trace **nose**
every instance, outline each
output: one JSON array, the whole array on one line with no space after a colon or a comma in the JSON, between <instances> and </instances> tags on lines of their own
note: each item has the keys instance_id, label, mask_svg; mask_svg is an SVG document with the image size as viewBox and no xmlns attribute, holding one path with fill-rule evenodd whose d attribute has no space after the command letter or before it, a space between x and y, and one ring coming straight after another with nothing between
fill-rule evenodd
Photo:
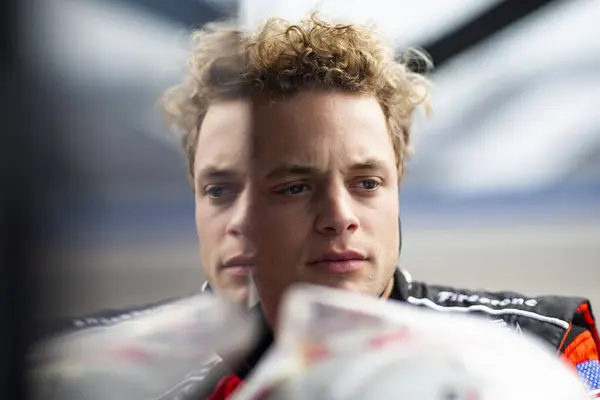
<instances>
[{"instance_id":1,"label":"nose","mask_svg":"<svg viewBox=\"0 0 600 400\"><path fill-rule=\"evenodd\" d=\"M244 188L235 200L235 204L233 206L232 214L226 228L226 233L233 236L240 237L245 236L248 218L249 204L249 200L248 189Z\"/></svg>"},{"instance_id":2,"label":"nose","mask_svg":"<svg viewBox=\"0 0 600 400\"><path fill-rule=\"evenodd\" d=\"M233 207L232 214L226 229L226 234L231 236L237 239L243 247L244 254L250 257L255 256L255 249L248 236L249 220L250 200L249 189L246 187L239 195Z\"/></svg>"},{"instance_id":3,"label":"nose","mask_svg":"<svg viewBox=\"0 0 600 400\"><path fill-rule=\"evenodd\" d=\"M315 227L318 232L324 235L340 235L347 232L351 233L357 230L359 226L359 220L354 211L353 202L352 197L344 185L341 183L330 188L321 196L316 200L319 202L318 211L315 223Z\"/></svg>"}]
</instances>

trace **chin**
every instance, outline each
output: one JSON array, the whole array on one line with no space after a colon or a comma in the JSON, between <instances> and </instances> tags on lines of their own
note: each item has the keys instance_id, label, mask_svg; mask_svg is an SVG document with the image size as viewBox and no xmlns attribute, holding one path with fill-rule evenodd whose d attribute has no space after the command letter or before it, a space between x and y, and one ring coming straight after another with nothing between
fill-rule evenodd
<instances>
[{"instance_id":1,"label":"chin","mask_svg":"<svg viewBox=\"0 0 600 400\"><path fill-rule=\"evenodd\" d=\"M244 286L245 287L228 288L221 291L220 290L220 294L226 299L232 303L242 306L246 305L248 301L249 293L248 288Z\"/></svg>"},{"instance_id":2,"label":"chin","mask_svg":"<svg viewBox=\"0 0 600 400\"><path fill-rule=\"evenodd\" d=\"M364 285L360 281L349 276L319 276L309 280L305 283L317 285L324 286L337 289L353 291L354 292L364 292Z\"/></svg>"}]
</instances>

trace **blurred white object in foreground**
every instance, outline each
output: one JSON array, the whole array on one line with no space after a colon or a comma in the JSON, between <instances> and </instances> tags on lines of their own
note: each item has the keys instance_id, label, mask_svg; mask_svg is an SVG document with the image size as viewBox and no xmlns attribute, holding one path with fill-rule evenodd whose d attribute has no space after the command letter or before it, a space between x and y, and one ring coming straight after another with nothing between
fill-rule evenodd
<instances>
[{"instance_id":1,"label":"blurred white object in foreground","mask_svg":"<svg viewBox=\"0 0 600 400\"><path fill-rule=\"evenodd\" d=\"M394 398L406 400L565 400L589 399L586 388L573 370L557 357L546 345L527 335L522 336L477 317L444 315L394 302L387 302L353 293L320 287L298 286L290 291L284 305L277 344L237 394L233 400L283 399L296 400L340 400Z\"/></svg>"},{"instance_id":2,"label":"blurred white object in foreground","mask_svg":"<svg viewBox=\"0 0 600 400\"><path fill-rule=\"evenodd\" d=\"M197 295L150 309L135 317L109 326L89 328L51 339L40 345L31 356L33 385L38 398L49 399L156 399L176 386L185 378L195 371L206 369L216 357L215 353L223 354L248 348L256 335L254 321L237 313L238 312L212 295Z\"/></svg>"}]
</instances>

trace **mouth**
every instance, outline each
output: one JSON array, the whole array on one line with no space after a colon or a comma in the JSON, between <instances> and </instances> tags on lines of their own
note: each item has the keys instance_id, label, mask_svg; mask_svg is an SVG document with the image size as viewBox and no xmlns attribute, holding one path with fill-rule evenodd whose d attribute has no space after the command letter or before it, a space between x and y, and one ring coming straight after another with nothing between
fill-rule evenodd
<instances>
[{"instance_id":1,"label":"mouth","mask_svg":"<svg viewBox=\"0 0 600 400\"><path fill-rule=\"evenodd\" d=\"M366 256L356 251L345 251L343 252L327 252L307 263L310 268L316 269L325 272L336 274L342 274L352 272L363 268L368 260Z\"/></svg>"},{"instance_id":2,"label":"mouth","mask_svg":"<svg viewBox=\"0 0 600 400\"><path fill-rule=\"evenodd\" d=\"M230 267L223 267L222 271L223 271L231 275L236 276L245 277L250 275L251 270L251 266L234 266Z\"/></svg>"},{"instance_id":3,"label":"mouth","mask_svg":"<svg viewBox=\"0 0 600 400\"><path fill-rule=\"evenodd\" d=\"M239 256L227 260L221 265L221 269L229 274L236 276L248 276L250 273L252 268L253 262L249 257Z\"/></svg>"}]
</instances>

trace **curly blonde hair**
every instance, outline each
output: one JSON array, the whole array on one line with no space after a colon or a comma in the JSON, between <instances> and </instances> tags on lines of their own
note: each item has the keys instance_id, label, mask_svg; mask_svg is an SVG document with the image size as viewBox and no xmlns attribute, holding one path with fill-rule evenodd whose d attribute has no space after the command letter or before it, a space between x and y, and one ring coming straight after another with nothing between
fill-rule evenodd
<instances>
[{"instance_id":1,"label":"curly blonde hair","mask_svg":"<svg viewBox=\"0 0 600 400\"><path fill-rule=\"evenodd\" d=\"M189 72L184 81L166 91L162 98L163 107L171 130L182 134L182 142L188 158L189 175L193 178L195 157L200 127L210 104L215 101L248 98L254 93L266 93L270 96L287 96L310 89L320 89L373 95L382 107L396 155L397 167L401 178L410 147L411 128L414 111L421 104L428 110L428 81L423 75L411 71L407 63L416 61L432 66L429 60L423 53L416 51L406 53L402 60L395 59L393 47L379 39L372 27L349 24L336 24L325 22L313 14L310 18L294 24L279 18L271 18L256 32L244 32L231 23L211 23L193 34L194 44L191 54Z\"/></svg>"}]
</instances>

